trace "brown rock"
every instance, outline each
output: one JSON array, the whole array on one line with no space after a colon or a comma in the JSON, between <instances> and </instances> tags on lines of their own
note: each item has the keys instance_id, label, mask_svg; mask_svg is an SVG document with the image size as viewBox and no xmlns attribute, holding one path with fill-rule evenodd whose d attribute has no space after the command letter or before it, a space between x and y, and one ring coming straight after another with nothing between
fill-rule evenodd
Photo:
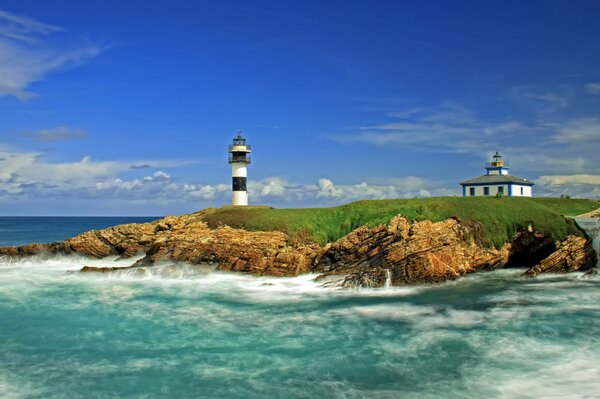
<instances>
[{"instance_id":1,"label":"brown rock","mask_svg":"<svg viewBox=\"0 0 600 399\"><path fill-rule=\"evenodd\" d=\"M209 227L202 219L203 214L212 210L206 210L195 214L168 217L151 223L121 225L98 231L89 231L60 243L34 244L17 247L0 248L0 255L15 257L58 253L67 254L75 253L96 258L118 255L124 259L144 252L145 256L129 267L147 267L163 260L186 262L193 264L213 264L221 270L272 276L292 276L312 272L328 274L328 284L338 283L344 286L381 286L389 282L394 285L436 283L457 278L465 274L510 265L523 266L523 259L535 259L539 264L525 274L533 275L543 272L585 270L593 266L593 254L589 241L580 237L570 237L553 252L556 244L544 236L532 231L521 232L515 239L513 244L507 244L500 249L488 249L482 246L483 226L477 222L448 219L440 222L422 221L412 223L400 216L393 217L387 225L361 226L333 243L322 246L316 244L297 245L285 233L278 231L248 231L225 226ZM82 271L111 271L116 269L108 266L100 269L85 267Z\"/></svg>"},{"instance_id":2,"label":"brown rock","mask_svg":"<svg viewBox=\"0 0 600 399\"><path fill-rule=\"evenodd\" d=\"M345 272L350 274L343 284L345 286L381 286L385 283L387 270L391 272L392 285L435 283L457 278L461 275L479 270L503 266L508 258L508 247L500 250L480 248L473 238L480 233L481 225L472 222L466 223L453 219L435 223L428 221L415 222L410 225L406 219L396 216L387 226L381 225L371 228L364 226L352 232L331 245L324 253L314 271L328 273Z\"/></svg>"},{"instance_id":3,"label":"brown rock","mask_svg":"<svg viewBox=\"0 0 600 399\"><path fill-rule=\"evenodd\" d=\"M596 255L592 247L592 243L589 238L570 235L567 239L558 245L556 251L551 254L536 265L527 270L522 276L527 277L533 277L542 273L565 273L577 271L584 271L592 269L596 262Z\"/></svg>"}]
</instances>

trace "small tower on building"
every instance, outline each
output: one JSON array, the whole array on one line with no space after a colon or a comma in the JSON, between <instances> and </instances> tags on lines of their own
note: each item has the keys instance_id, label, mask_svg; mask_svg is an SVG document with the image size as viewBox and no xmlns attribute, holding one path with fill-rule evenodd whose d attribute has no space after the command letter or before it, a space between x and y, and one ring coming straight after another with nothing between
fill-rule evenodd
<instances>
[{"instance_id":1,"label":"small tower on building","mask_svg":"<svg viewBox=\"0 0 600 399\"><path fill-rule=\"evenodd\" d=\"M493 156L491 162L486 163L485 168L487 172L485 175L464 181L460 183L463 188L463 196L479 196L502 195L528 197L532 197L532 187L534 183L528 179L515 176L509 174L509 164L503 160L500 154L497 151Z\"/></svg>"},{"instance_id":2,"label":"small tower on building","mask_svg":"<svg viewBox=\"0 0 600 399\"><path fill-rule=\"evenodd\" d=\"M502 157L497 150L492 157L492 161L486 164L487 175L501 174L502 175L509 175L508 171L509 167L508 163L505 163L502 158Z\"/></svg>"},{"instance_id":3,"label":"small tower on building","mask_svg":"<svg viewBox=\"0 0 600 399\"><path fill-rule=\"evenodd\" d=\"M247 180L247 165L251 163L251 158L249 154L251 153L251 146L246 144L246 140L239 131L237 135L233 140L233 144L229 145L229 153L228 162L232 167L232 206L248 206Z\"/></svg>"}]
</instances>

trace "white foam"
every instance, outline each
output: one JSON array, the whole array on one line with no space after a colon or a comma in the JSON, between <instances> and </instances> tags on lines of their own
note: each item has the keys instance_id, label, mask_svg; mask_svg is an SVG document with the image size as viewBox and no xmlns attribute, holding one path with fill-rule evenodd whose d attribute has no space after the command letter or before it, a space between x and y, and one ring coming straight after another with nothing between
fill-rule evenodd
<instances>
[{"instance_id":1,"label":"white foam","mask_svg":"<svg viewBox=\"0 0 600 399\"><path fill-rule=\"evenodd\" d=\"M84 265L107 266L107 260L91 260L75 256L0 265L0 299L24 303L48 301L54 310L83 308L88 311L107 312L117 320L153 320L168 328L167 339L152 340L152 347L158 358L148 358L147 343L127 336L122 340L101 329L78 329L68 338L80 342L90 341L138 349L137 356L118 357L112 361L70 358L44 361L28 370L42 376L40 385L61 375L82 375L86 377L129 370L142 373L152 368L176 372L183 369L197 376L199 381L245 381L242 388L271 393L273 397L285 395L283 386L269 386L264 376L276 370L295 379L313 365L323 361L321 349L311 352L317 344L327 353L343 359L351 352L361 361L373 361L374 372L405 374L412 372L423 373L422 364L412 370L410 361L421 362L430 355L437 361L464 349L469 359L456 363L460 373L452 383L465 386L448 388L448 396L459 397L459 387L473 397L589 397L600 391L597 361L600 356L600 336L592 329L578 342L557 336L552 325L536 324L536 315L555 317L552 312L568 314L574 311L599 312L600 294L597 282L581 281L568 276L548 278L539 281L518 279L518 273L492 272L437 286L427 287L375 289L349 289L325 288L310 275L282 278L253 276L182 264L164 263L143 272L81 273L66 274L65 270L75 270ZM392 382L386 386L365 388L340 373L334 377L323 375L311 389L339 397L412 397ZM44 395L21 376L3 376L0 369L0 397L17 398ZM475 297L485 305L466 309L434 292L454 295L464 289L472 294L479 284L492 284L503 282L498 290ZM432 398L440 395L440 376L432 373L432 381L424 381L418 397ZM211 347L222 347L227 349L200 358L196 350L170 355L190 343ZM544 333L531 334L527 322ZM133 260L120 260L114 263L125 266ZM7 343L2 347L9 352L12 348Z\"/></svg>"},{"instance_id":2,"label":"white foam","mask_svg":"<svg viewBox=\"0 0 600 399\"><path fill-rule=\"evenodd\" d=\"M487 366L473 370L474 380L484 384L491 384L497 392L499 397L546 398L600 398L600 367L597 362L600 352L596 339L592 338L592 342L573 343L567 346L562 342L525 336L521 334L507 333L504 337L487 343L486 347L480 348L483 352L483 363Z\"/></svg>"},{"instance_id":3,"label":"white foam","mask_svg":"<svg viewBox=\"0 0 600 399\"><path fill-rule=\"evenodd\" d=\"M382 305L360 306L353 307L346 312L350 313L354 313L360 316L377 320L388 320L414 322L424 317L430 317L436 314L438 312L435 308L428 306L419 306L408 304L398 304L388 305L380 304Z\"/></svg>"},{"instance_id":4,"label":"white foam","mask_svg":"<svg viewBox=\"0 0 600 399\"><path fill-rule=\"evenodd\" d=\"M21 378L14 376L9 376L3 372L0 376L0 398L7 399L16 399L29 398L35 396L39 396L43 393L44 389L35 387L31 382L25 381Z\"/></svg>"},{"instance_id":5,"label":"white foam","mask_svg":"<svg viewBox=\"0 0 600 399\"><path fill-rule=\"evenodd\" d=\"M483 312L468 310L447 309L445 312L440 312L427 318L420 320L417 324L420 329L438 328L467 328L476 326L489 320L489 315Z\"/></svg>"}]
</instances>

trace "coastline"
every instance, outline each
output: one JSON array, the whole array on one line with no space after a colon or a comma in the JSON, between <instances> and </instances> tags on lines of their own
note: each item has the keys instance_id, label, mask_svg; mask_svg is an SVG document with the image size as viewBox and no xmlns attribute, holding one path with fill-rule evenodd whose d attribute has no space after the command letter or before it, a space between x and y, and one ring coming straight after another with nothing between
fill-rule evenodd
<instances>
[{"instance_id":1,"label":"coastline","mask_svg":"<svg viewBox=\"0 0 600 399\"><path fill-rule=\"evenodd\" d=\"M126 267L149 267L161 261L184 262L192 264L215 264L220 270L272 276L294 276L310 273L317 273L330 284L336 284L342 287L381 287L387 285L409 285L437 283L458 278L471 273L502 268L525 267L524 276L532 277L541 273L559 273L590 270L597 264L592 242L582 231L569 225L567 218L562 222L569 230L562 239L555 239L557 232L540 229L532 223L530 218L515 219L521 224L515 227L516 235L498 247L490 246L484 220L468 220L452 217L440 221L422 220L408 220L406 216L394 215L388 223L371 226L367 223L324 245L309 239L299 240L298 235L285 229L261 231L253 231L244 226L232 227L224 223L214 224L220 214L230 217L232 211L256 217L252 212L265 212L271 219L282 212L267 208L234 209L226 208L219 210L210 208L193 214L168 217L147 223L118 225L106 229L89 231L61 242L0 248L0 256L19 257L36 255L77 254L99 259L116 255L121 259L144 256ZM555 218L556 213L543 201L528 200L520 203L513 201L505 208L512 212L515 204L529 206L543 203L542 211ZM99 268L82 266L82 272L113 272L113 266L106 264ZM502 210L490 209L487 214L502 218ZM430 201L416 200L417 211ZM555 202L554 205L567 206L569 202ZM305 214L324 211L306 209ZM489 199L489 204L495 205L503 203ZM378 205L376 201L369 201L367 205ZM453 197L447 202L458 202Z\"/></svg>"}]
</instances>

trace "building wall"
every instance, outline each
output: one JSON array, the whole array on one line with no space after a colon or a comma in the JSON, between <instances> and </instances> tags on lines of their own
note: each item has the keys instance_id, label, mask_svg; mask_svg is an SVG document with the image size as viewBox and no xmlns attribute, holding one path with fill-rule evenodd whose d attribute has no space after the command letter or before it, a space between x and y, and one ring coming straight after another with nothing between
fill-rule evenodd
<instances>
[{"instance_id":1,"label":"building wall","mask_svg":"<svg viewBox=\"0 0 600 399\"><path fill-rule=\"evenodd\" d=\"M516 196L531 197L532 195L532 186L521 185L513 184L512 187L512 192L511 196ZM523 188L523 194L521 194L521 188Z\"/></svg>"},{"instance_id":2,"label":"building wall","mask_svg":"<svg viewBox=\"0 0 600 399\"><path fill-rule=\"evenodd\" d=\"M498 187L504 187L504 195L508 195L509 191L507 184L492 184L490 185L483 185L465 186L465 196L470 196L470 189L472 186L475 190L475 196L484 196L484 187L489 187L489 196L495 196L498 191Z\"/></svg>"},{"instance_id":3,"label":"building wall","mask_svg":"<svg viewBox=\"0 0 600 399\"><path fill-rule=\"evenodd\" d=\"M484 188L489 186L489 196L495 196L498 192L498 187L504 187L503 195L511 196L515 196L532 197L532 188L531 186L512 184L510 189L508 184L491 184L489 185L481 185L465 186L464 191L464 196L471 196L470 192L470 188L473 187L475 191L474 196L484 196ZM521 194L521 187L523 190L523 194Z\"/></svg>"},{"instance_id":4,"label":"building wall","mask_svg":"<svg viewBox=\"0 0 600 399\"><path fill-rule=\"evenodd\" d=\"M487 168L487 174L490 175L498 175L502 174L503 175L507 175L508 173L508 169L504 168Z\"/></svg>"}]
</instances>

